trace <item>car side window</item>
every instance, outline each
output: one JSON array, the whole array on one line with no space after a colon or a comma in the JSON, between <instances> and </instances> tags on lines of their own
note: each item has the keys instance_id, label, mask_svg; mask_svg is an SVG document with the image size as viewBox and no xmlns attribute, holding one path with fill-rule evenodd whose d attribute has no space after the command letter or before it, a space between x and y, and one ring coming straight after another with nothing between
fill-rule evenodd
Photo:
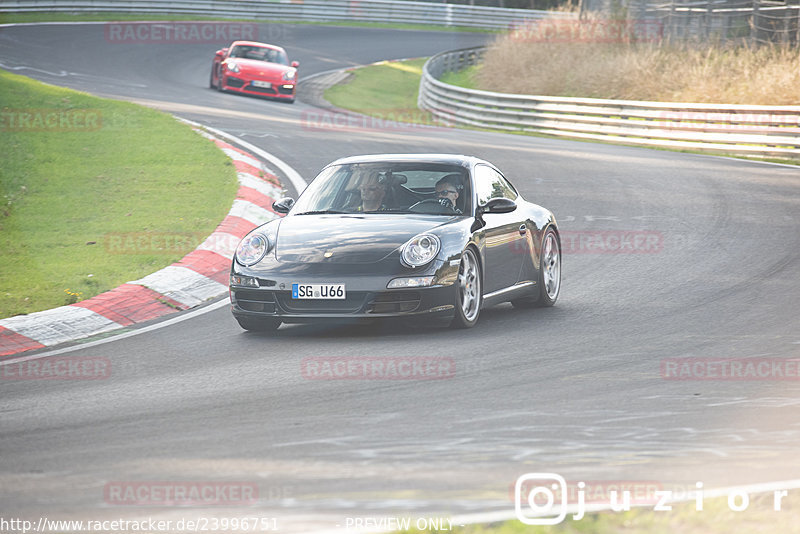
<instances>
[{"instance_id":1,"label":"car side window","mask_svg":"<svg viewBox=\"0 0 800 534\"><path fill-rule=\"evenodd\" d=\"M518 195L512 185L498 172L492 168L485 165L477 165L475 168L475 183L478 201L478 205L483 205L490 200L494 198L507 198L512 200L516 200Z\"/></svg>"}]
</instances>

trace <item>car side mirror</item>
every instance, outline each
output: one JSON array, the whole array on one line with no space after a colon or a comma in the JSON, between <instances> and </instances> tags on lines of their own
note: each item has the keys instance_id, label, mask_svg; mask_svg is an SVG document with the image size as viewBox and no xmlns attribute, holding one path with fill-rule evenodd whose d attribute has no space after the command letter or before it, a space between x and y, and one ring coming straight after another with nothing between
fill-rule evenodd
<instances>
[{"instance_id":1,"label":"car side mirror","mask_svg":"<svg viewBox=\"0 0 800 534\"><path fill-rule=\"evenodd\" d=\"M297 61L292 61L290 66L295 68L299 67L299 62Z\"/></svg>"},{"instance_id":2,"label":"car side mirror","mask_svg":"<svg viewBox=\"0 0 800 534\"><path fill-rule=\"evenodd\" d=\"M218 57L222 57L227 53L228 49L229 48L225 48L218 50L215 55Z\"/></svg>"},{"instance_id":3,"label":"car side mirror","mask_svg":"<svg viewBox=\"0 0 800 534\"><path fill-rule=\"evenodd\" d=\"M284 214L288 213L295 204L295 200L290 197L285 197L273 202L272 207L275 212Z\"/></svg>"},{"instance_id":4,"label":"car side mirror","mask_svg":"<svg viewBox=\"0 0 800 534\"><path fill-rule=\"evenodd\" d=\"M514 201L506 198L494 198L478 208L481 213L508 213L516 210L517 206Z\"/></svg>"}]
</instances>

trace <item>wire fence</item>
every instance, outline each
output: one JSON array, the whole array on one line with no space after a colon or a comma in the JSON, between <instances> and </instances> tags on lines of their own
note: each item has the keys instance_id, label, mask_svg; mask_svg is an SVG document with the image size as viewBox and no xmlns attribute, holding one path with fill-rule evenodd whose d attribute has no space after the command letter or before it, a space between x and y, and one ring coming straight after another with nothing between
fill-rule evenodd
<instances>
[{"instance_id":1,"label":"wire fence","mask_svg":"<svg viewBox=\"0 0 800 534\"><path fill-rule=\"evenodd\" d=\"M775 1L771 0L683 0L664 2L648 0L631 0L625 3L614 0L584 0L581 4L581 19L591 15L599 15L614 19L634 20L657 27L665 39L683 41L714 42L746 44L780 44L796 46L800 43L800 0Z\"/></svg>"}]
</instances>

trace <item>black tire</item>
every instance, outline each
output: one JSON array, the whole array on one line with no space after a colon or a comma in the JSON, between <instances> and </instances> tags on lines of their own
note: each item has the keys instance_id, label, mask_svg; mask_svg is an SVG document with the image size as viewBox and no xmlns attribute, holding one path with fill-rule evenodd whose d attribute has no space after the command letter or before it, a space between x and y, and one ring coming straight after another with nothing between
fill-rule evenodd
<instances>
[{"instance_id":1,"label":"black tire","mask_svg":"<svg viewBox=\"0 0 800 534\"><path fill-rule=\"evenodd\" d=\"M476 251L471 247L467 247L462 254L456 286L455 297L455 314L450 326L457 329L471 328L477 324L480 314L483 298L483 292L481 270Z\"/></svg>"},{"instance_id":2,"label":"black tire","mask_svg":"<svg viewBox=\"0 0 800 534\"><path fill-rule=\"evenodd\" d=\"M220 67L218 74L216 89L220 92L225 92L223 87L222 70Z\"/></svg>"},{"instance_id":3,"label":"black tire","mask_svg":"<svg viewBox=\"0 0 800 534\"><path fill-rule=\"evenodd\" d=\"M548 227L543 236L540 257L538 284L539 294L536 298L530 297L512 300L512 305L517 308L549 307L555 304L560 293L561 275L561 250L557 234L552 227Z\"/></svg>"},{"instance_id":4,"label":"black tire","mask_svg":"<svg viewBox=\"0 0 800 534\"><path fill-rule=\"evenodd\" d=\"M215 89L214 80L214 75L213 77L214 71L214 67L212 67L212 68L209 81L209 88L214 89Z\"/></svg>"},{"instance_id":5,"label":"black tire","mask_svg":"<svg viewBox=\"0 0 800 534\"><path fill-rule=\"evenodd\" d=\"M272 332L278 329L281 323L280 319L270 318L244 317L236 317L237 321L242 328L249 331L258 332Z\"/></svg>"}]
</instances>

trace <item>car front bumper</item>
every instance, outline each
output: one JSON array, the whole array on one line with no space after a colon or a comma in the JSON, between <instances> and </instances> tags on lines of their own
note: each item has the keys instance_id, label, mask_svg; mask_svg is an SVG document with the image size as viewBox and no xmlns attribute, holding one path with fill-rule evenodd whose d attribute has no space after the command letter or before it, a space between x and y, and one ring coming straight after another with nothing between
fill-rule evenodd
<instances>
[{"instance_id":1,"label":"car front bumper","mask_svg":"<svg viewBox=\"0 0 800 534\"><path fill-rule=\"evenodd\" d=\"M388 317L423 317L433 319L451 319L454 314L456 284L445 286L435 286L420 288L371 291L347 290L345 299L293 299L291 289L230 287L231 307L234 317L264 317L279 318L282 322L293 323L313 322L325 319L364 319Z\"/></svg>"},{"instance_id":2,"label":"car front bumper","mask_svg":"<svg viewBox=\"0 0 800 534\"><path fill-rule=\"evenodd\" d=\"M271 84L271 88L257 87L253 85L253 81L260 81L256 79L244 76L237 76L234 74L227 74L222 78L223 90L252 95L283 99L293 99L295 96L296 84L281 81L271 80L260 80Z\"/></svg>"}]
</instances>

